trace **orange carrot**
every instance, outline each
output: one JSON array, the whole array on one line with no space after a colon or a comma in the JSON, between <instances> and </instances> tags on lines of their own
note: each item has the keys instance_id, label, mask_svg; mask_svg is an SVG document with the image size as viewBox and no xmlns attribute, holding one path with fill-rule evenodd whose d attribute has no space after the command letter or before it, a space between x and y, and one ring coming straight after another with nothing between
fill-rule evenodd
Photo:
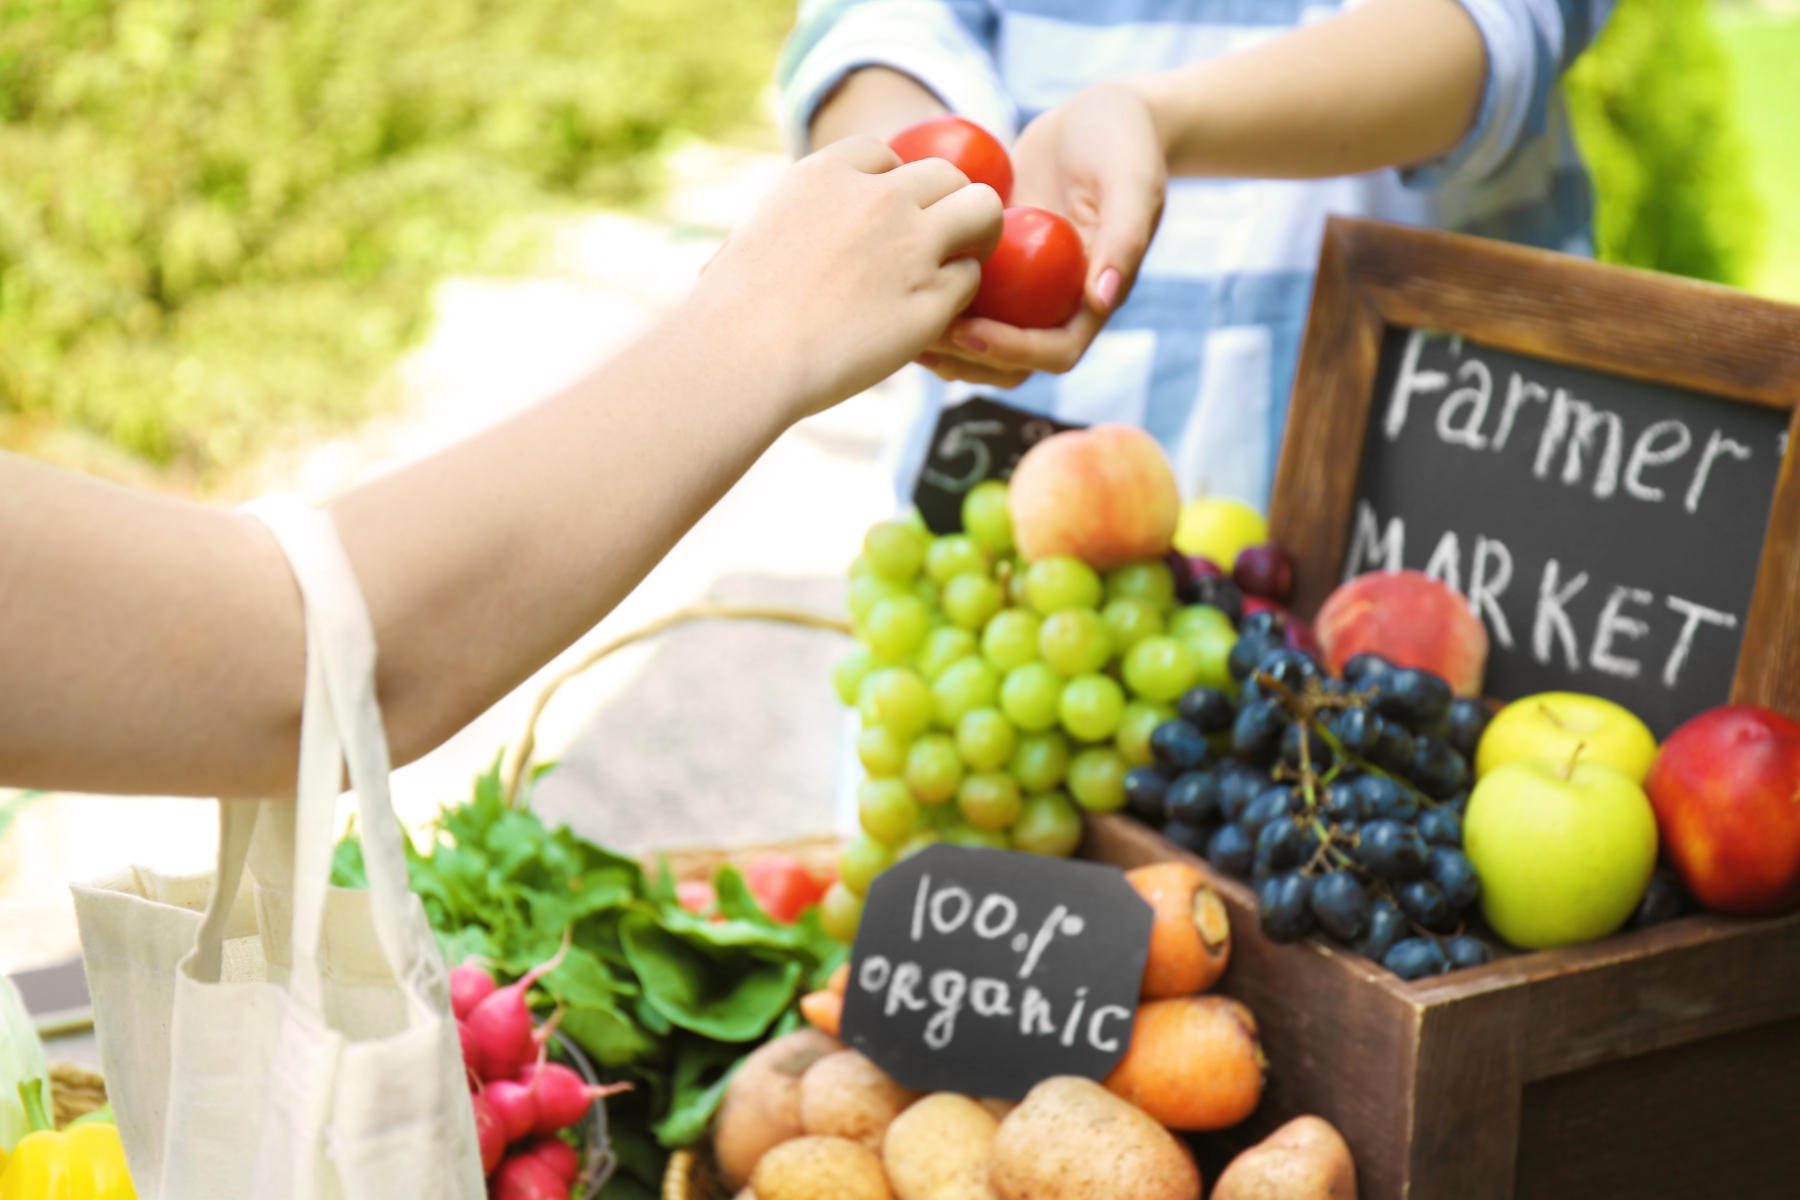
<instances>
[{"instance_id":1,"label":"orange carrot","mask_svg":"<svg viewBox=\"0 0 1800 1200\"><path fill-rule=\"evenodd\" d=\"M846 992L850 969L847 961L836 968L829 978L825 990L842 998Z\"/></svg>"},{"instance_id":2,"label":"orange carrot","mask_svg":"<svg viewBox=\"0 0 1800 1200\"><path fill-rule=\"evenodd\" d=\"M1242 1003L1221 996L1197 996L1144 1002L1139 1006L1128 1051L1104 1082L1106 1087L1172 1130L1221 1130L1240 1122L1254 1110L1261 1097L1266 1067L1253 1015Z\"/></svg>"},{"instance_id":3,"label":"orange carrot","mask_svg":"<svg viewBox=\"0 0 1800 1200\"><path fill-rule=\"evenodd\" d=\"M812 992L800 1000L801 1013L810 1023L823 1032L833 1037L838 1036L842 1018L843 996L828 990Z\"/></svg>"},{"instance_id":4,"label":"orange carrot","mask_svg":"<svg viewBox=\"0 0 1800 1200\"><path fill-rule=\"evenodd\" d=\"M1230 956L1230 924L1225 905L1202 872L1190 864L1167 861L1126 872L1126 880L1143 896L1153 909L1153 926L1141 993L1148 1000L1188 995L1210 988L1224 972Z\"/></svg>"}]
</instances>

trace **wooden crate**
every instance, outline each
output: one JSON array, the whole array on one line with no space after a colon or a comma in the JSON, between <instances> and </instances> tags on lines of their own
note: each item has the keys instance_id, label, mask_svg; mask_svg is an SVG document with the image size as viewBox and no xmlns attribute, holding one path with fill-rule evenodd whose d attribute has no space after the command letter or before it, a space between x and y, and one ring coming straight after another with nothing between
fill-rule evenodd
<instances>
[{"instance_id":1,"label":"wooden crate","mask_svg":"<svg viewBox=\"0 0 1800 1200\"><path fill-rule=\"evenodd\" d=\"M1246 1002L1258 1019L1271 1067L1267 1092L1254 1117L1226 1135L1196 1140L1209 1180L1234 1153L1294 1116L1313 1112L1337 1125L1354 1151L1362 1200L1714 1200L1793 1200L1800 1195L1800 914L1765 921L1698 916L1576 947L1507 957L1488 966L1411 984L1319 937L1286 947L1260 937L1254 891L1126 817L1091 818L1082 855L1126 868L1169 859L1191 862L1210 875L1229 907L1234 929L1233 960L1218 990Z\"/></svg>"}]
</instances>

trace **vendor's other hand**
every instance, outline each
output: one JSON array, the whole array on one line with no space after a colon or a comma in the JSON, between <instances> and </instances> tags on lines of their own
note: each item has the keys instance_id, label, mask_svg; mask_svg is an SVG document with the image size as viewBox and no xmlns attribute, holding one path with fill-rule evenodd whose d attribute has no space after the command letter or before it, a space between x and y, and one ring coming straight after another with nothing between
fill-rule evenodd
<instances>
[{"instance_id":1,"label":"vendor's other hand","mask_svg":"<svg viewBox=\"0 0 1800 1200\"><path fill-rule=\"evenodd\" d=\"M991 187L970 184L960 171L942 159L903 164L891 149L871 136L844 138L795 163L708 266L690 302L690 313L788 377L800 417L872 386L918 355L972 299L979 283L979 260L992 252L1001 230L1002 204Z\"/></svg>"},{"instance_id":2,"label":"vendor's other hand","mask_svg":"<svg viewBox=\"0 0 1800 1200\"><path fill-rule=\"evenodd\" d=\"M1034 370L1065 373L1076 365L1106 321L1129 294L1143 256L1160 220L1166 189L1166 161L1148 108L1135 93L1117 85L1101 84L1083 91L1067 104L1041 115L1026 128L1012 151L1016 182L1012 203L1048 209L1069 218L1081 235L1089 257L1082 308L1065 325L1050 329L1024 329L982 318L958 318L917 360L943 378L1008 388L1021 384Z\"/></svg>"}]
</instances>

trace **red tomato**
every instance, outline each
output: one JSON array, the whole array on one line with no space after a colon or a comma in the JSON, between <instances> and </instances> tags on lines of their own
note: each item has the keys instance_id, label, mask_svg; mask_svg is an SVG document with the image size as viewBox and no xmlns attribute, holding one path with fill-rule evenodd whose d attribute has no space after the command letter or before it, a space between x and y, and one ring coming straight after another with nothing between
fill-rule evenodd
<instances>
[{"instance_id":1,"label":"red tomato","mask_svg":"<svg viewBox=\"0 0 1800 1200\"><path fill-rule=\"evenodd\" d=\"M797 920L806 909L817 903L824 891L819 880L791 855L776 853L764 856L750 866L744 876L746 885L761 907L776 921L786 924Z\"/></svg>"},{"instance_id":2,"label":"red tomato","mask_svg":"<svg viewBox=\"0 0 1800 1200\"><path fill-rule=\"evenodd\" d=\"M1085 251L1073 224L1057 214L1031 207L1006 208L1003 232L995 252L983 263L980 287L967 313L1023 328L1049 328L1062 325L1076 313L1081 305L1086 267Z\"/></svg>"},{"instance_id":3,"label":"red tomato","mask_svg":"<svg viewBox=\"0 0 1800 1200\"><path fill-rule=\"evenodd\" d=\"M890 146L906 163L931 158L944 158L962 171L972 182L988 184L997 192L1003 204L1009 199L1013 182L1013 170L1006 149L982 127L959 117L945 115L925 120L904 130L890 141Z\"/></svg>"}]
</instances>

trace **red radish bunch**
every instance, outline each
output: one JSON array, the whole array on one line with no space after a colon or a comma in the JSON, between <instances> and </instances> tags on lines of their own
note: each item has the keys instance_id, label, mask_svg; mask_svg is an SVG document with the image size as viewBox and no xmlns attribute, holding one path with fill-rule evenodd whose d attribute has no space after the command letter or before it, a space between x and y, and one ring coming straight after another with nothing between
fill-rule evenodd
<instances>
[{"instance_id":1,"label":"red radish bunch","mask_svg":"<svg viewBox=\"0 0 1800 1200\"><path fill-rule=\"evenodd\" d=\"M597 1099L630 1088L630 1083L591 1087L575 1072L544 1059L553 1023L537 1029L525 1000L530 987L560 964L569 946L568 936L554 958L534 968L514 984L500 988L482 967L466 963L449 972L453 1007L457 1016L484 1170L489 1176L489 1196L498 1200L567 1200L580 1174L580 1155L557 1135L580 1122Z\"/></svg>"}]
</instances>

